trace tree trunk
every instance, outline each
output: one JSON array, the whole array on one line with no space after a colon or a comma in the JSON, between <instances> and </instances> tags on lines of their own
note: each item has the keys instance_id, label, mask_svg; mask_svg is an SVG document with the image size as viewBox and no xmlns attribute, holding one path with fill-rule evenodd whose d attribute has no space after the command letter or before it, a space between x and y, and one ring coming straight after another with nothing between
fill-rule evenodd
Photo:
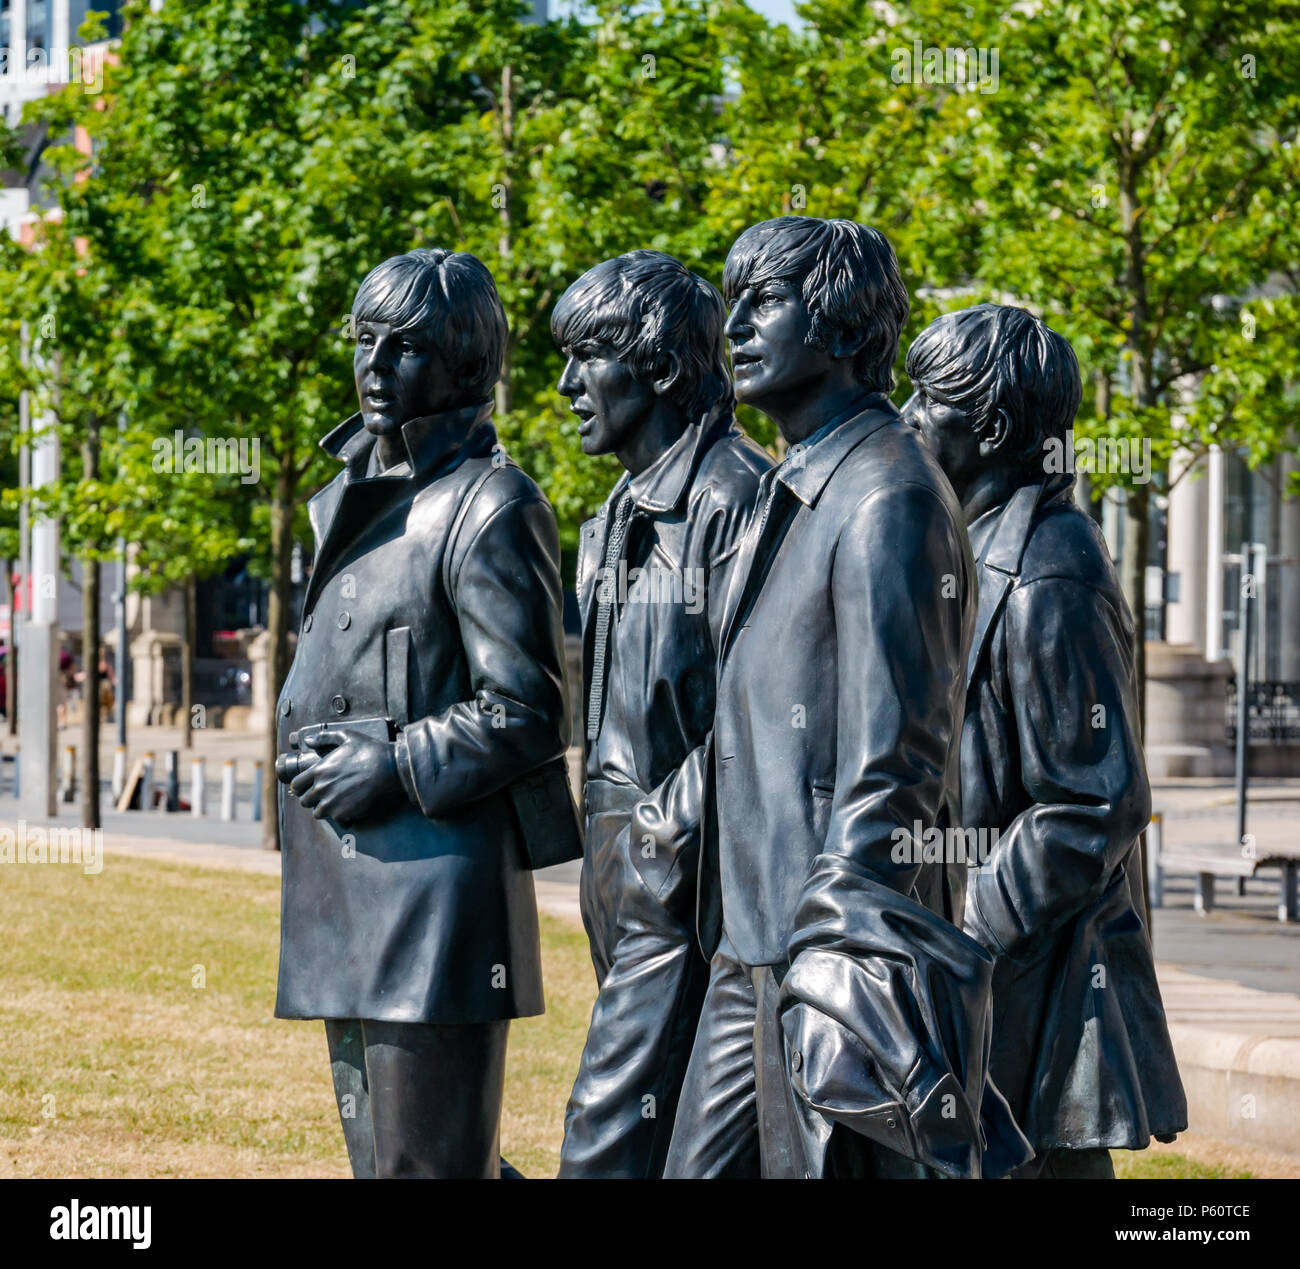
<instances>
[{"instance_id":1,"label":"tree trunk","mask_svg":"<svg viewBox=\"0 0 1300 1269\"><path fill-rule=\"evenodd\" d=\"M500 121L502 154L501 201L498 209L500 226L498 245L498 255L501 267L500 277L510 277L513 246L512 222L514 128L514 105L513 68L508 64L502 70L500 105ZM498 414L504 415L512 409L513 401L511 376L512 356L511 338L507 336L500 376L495 389L495 404Z\"/></svg>"},{"instance_id":2,"label":"tree trunk","mask_svg":"<svg viewBox=\"0 0 1300 1269\"><path fill-rule=\"evenodd\" d=\"M1121 576L1124 592L1132 613L1136 629L1135 652L1135 669L1138 695L1139 735L1144 735L1146 728L1145 577L1149 538L1149 491L1147 486L1135 486L1128 489L1125 508L1124 539Z\"/></svg>"},{"instance_id":3,"label":"tree trunk","mask_svg":"<svg viewBox=\"0 0 1300 1269\"><path fill-rule=\"evenodd\" d=\"M278 700L288 669L288 631L292 591L292 558L296 484L292 468L292 453L288 446L280 458L274 498L271 507L271 582L268 607L268 654L266 664L268 704L270 715L264 751L263 776L263 848L273 850L280 849L275 766L277 747Z\"/></svg>"},{"instance_id":4,"label":"tree trunk","mask_svg":"<svg viewBox=\"0 0 1300 1269\"><path fill-rule=\"evenodd\" d=\"M1137 171L1127 160L1120 165L1119 198L1126 253L1126 277L1129 305L1129 327L1125 341L1130 361L1132 403L1139 409L1149 409L1157 403L1152 379L1151 352L1146 341L1149 315L1145 275L1145 248L1139 216ZM1136 669L1139 735L1146 734L1145 578L1149 533L1149 487L1131 484L1126 501L1122 578L1125 592L1136 626ZM1138 444L1140 436L1129 438Z\"/></svg>"},{"instance_id":5,"label":"tree trunk","mask_svg":"<svg viewBox=\"0 0 1300 1269\"><path fill-rule=\"evenodd\" d=\"M17 623L16 602L16 589L14 585L13 561L7 558L4 563L5 600L10 616L10 630L5 661L5 706L7 734L11 737L17 735L17 659L16 636Z\"/></svg>"},{"instance_id":6,"label":"tree trunk","mask_svg":"<svg viewBox=\"0 0 1300 1269\"><path fill-rule=\"evenodd\" d=\"M83 714L81 771L82 791L82 827L89 829L101 828L99 743L100 727L99 656L100 563L90 552L82 560L82 616ZM84 478L89 481L97 480L99 464L99 421L91 418L82 452Z\"/></svg>"},{"instance_id":7,"label":"tree trunk","mask_svg":"<svg viewBox=\"0 0 1300 1269\"><path fill-rule=\"evenodd\" d=\"M1152 376L1152 350L1148 341L1149 306L1145 277L1145 243L1143 239L1138 192L1138 171L1130 155L1123 155L1119 167L1119 202L1125 245L1129 318L1126 345L1130 360L1132 402L1141 411L1157 404ZM1129 488L1125 508L1122 584L1135 622L1135 677L1137 693L1137 728L1140 741L1147 731L1146 699L1145 576L1149 537L1149 486L1132 483ZM1145 916L1151 912L1147 836L1145 829L1138 839ZM1141 436L1133 436L1132 443L1140 443Z\"/></svg>"},{"instance_id":8,"label":"tree trunk","mask_svg":"<svg viewBox=\"0 0 1300 1269\"><path fill-rule=\"evenodd\" d=\"M193 743L193 668L196 631L196 581L194 575L190 575L185 582L183 596L183 636L181 644L181 751L191 750Z\"/></svg>"}]
</instances>

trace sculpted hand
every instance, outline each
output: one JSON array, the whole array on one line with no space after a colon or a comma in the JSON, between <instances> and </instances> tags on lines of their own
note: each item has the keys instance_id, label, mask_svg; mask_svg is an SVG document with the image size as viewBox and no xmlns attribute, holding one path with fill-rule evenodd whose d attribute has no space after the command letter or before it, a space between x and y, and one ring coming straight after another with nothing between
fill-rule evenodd
<instances>
[{"instance_id":1,"label":"sculpted hand","mask_svg":"<svg viewBox=\"0 0 1300 1269\"><path fill-rule=\"evenodd\" d=\"M305 742L323 757L295 778L289 787L305 808L311 809L316 819L329 818L343 826L364 818L371 808L402 792L396 765L396 745L373 740L363 735L340 728L319 733Z\"/></svg>"}]
</instances>

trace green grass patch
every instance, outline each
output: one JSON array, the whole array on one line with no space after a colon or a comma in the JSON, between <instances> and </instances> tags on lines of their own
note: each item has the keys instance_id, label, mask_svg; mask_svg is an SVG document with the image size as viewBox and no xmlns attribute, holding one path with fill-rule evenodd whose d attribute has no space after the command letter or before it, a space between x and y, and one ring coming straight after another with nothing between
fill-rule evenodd
<instances>
[{"instance_id":1,"label":"green grass patch","mask_svg":"<svg viewBox=\"0 0 1300 1269\"><path fill-rule=\"evenodd\" d=\"M5 932L0 1027L0 1176L347 1176L348 1167L332 1091L322 1024L274 1019L280 889L278 878L109 855L99 876L65 866L7 866L0 873L0 926ZM594 993L594 980L582 932L546 916L542 920L548 1014L512 1025L502 1150L527 1175L552 1176L557 1166L564 1107L579 1056Z\"/></svg>"}]
</instances>

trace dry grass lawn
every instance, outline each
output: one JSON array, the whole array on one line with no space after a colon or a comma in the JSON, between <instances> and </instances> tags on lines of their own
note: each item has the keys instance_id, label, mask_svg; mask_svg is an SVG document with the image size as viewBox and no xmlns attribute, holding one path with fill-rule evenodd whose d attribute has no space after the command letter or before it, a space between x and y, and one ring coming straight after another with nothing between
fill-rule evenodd
<instances>
[{"instance_id":1,"label":"dry grass lawn","mask_svg":"<svg viewBox=\"0 0 1300 1269\"><path fill-rule=\"evenodd\" d=\"M348 1176L348 1166L333 1099L322 1025L272 1018L278 946L279 879L109 855L96 877L66 865L5 867L0 892L0 927L5 933L0 989L0 1176L169 1177ZM563 1111L585 1031L595 986L582 932L544 917L544 963L548 1014L512 1025L502 1150L526 1175L551 1176L557 1166Z\"/></svg>"}]
</instances>

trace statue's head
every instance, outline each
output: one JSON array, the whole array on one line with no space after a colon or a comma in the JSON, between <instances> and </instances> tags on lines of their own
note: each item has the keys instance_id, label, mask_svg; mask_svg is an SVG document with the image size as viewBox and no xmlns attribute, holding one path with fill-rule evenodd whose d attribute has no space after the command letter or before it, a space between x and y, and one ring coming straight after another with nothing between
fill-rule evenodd
<instances>
[{"instance_id":1,"label":"statue's head","mask_svg":"<svg viewBox=\"0 0 1300 1269\"><path fill-rule=\"evenodd\" d=\"M491 274L481 261L467 253L422 248L385 260L367 275L357 292L351 312L355 331L354 374L360 407L366 428L377 436L391 434L413 419L490 400L500 374L507 333L506 317Z\"/></svg>"},{"instance_id":2,"label":"statue's head","mask_svg":"<svg viewBox=\"0 0 1300 1269\"><path fill-rule=\"evenodd\" d=\"M724 266L723 293L732 309L725 330L731 346L736 398L773 414L780 421L782 404L821 394L829 388L860 384L864 390L890 392L900 333L908 313L908 298L893 248L881 232L853 221L787 216L752 225L733 244Z\"/></svg>"},{"instance_id":3,"label":"statue's head","mask_svg":"<svg viewBox=\"0 0 1300 1269\"><path fill-rule=\"evenodd\" d=\"M654 410L667 402L680 416L683 427L719 405L731 408L731 384L726 365L723 330L725 311L718 290L672 257L654 250L636 250L596 265L568 288L553 310L550 329L567 360L558 387L580 419L579 430L583 451L590 455L620 452Z\"/></svg>"},{"instance_id":4,"label":"statue's head","mask_svg":"<svg viewBox=\"0 0 1300 1269\"><path fill-rule=\"evenodd\" d=\"M939 317L920 334L907 353L906 372L915 389L904 410L904 417L919 429L960 496L976 475L994 465L1043 472L1045 447L1050 440L1064 441L1081 400L1080 369L1070 342L1028 311L1018 307L984 304Z\"/></svg>"}]
</instances>

